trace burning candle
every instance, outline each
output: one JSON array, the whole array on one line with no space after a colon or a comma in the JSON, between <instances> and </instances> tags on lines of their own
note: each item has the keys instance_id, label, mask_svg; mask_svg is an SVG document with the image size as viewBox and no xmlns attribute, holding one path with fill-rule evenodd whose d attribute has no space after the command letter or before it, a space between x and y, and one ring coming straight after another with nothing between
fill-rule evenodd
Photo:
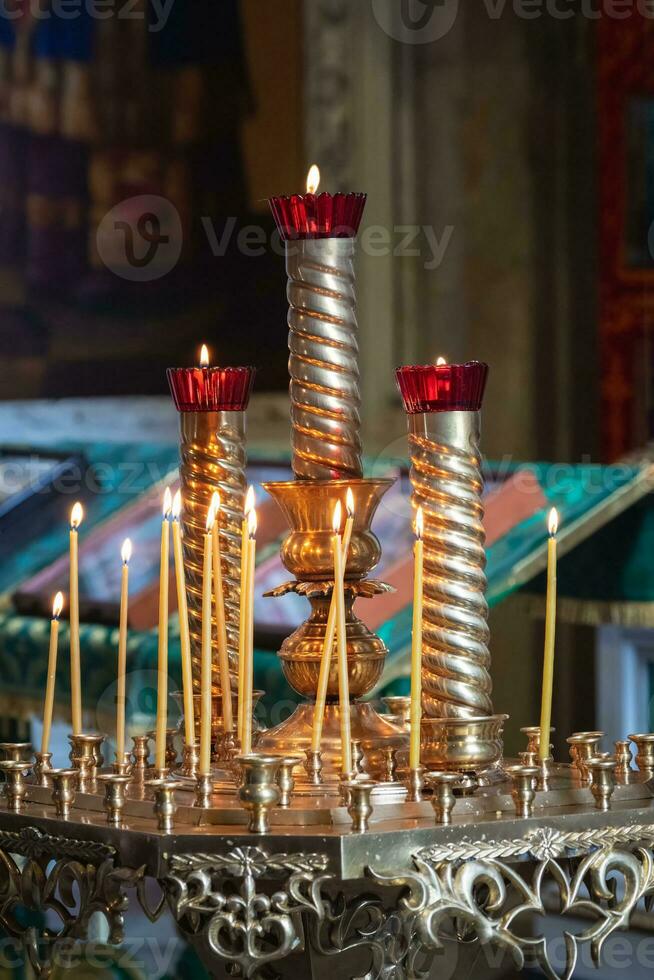
<instances>
[{"instance_id":1,"label":"burning candle","mask_svg":"<svg viewBox=\"0 0 654 980\"><path fill-rule=\"evenodd\" d=\"M187 745L195 745L195 725L190 637L184 564L180 517L181 519L182 501L181 493L179 489L174 496L172 510L172 533L180 631L181 662L182 674L182 687L184 710L185 741Z\"/></svg>"},{"instance_id":2,"label":"burning candle","mask_svg":"<svg viewBox=\"0 0 654 980\"><path fill-rule=\"evenodd\" d=\"M70 662L72 726L73 734L81 734L82 730L81 670L80 663L79 602L78 543L78 531L84 515L81 503L76 502L71 511L69 540L70 552L70 582L69 594L70 616Z\"/></svg>"},{"instance_id":3,"label":"burning candle","mask_svg":"<svg viewBox=\"0 0 654 980\"><path fill-rule=\"evenodd\" d=\"M334 593L336 600L336 625L339 689L342 764L343 776L350 777L352 770L351 731L347 650L347 642L344 591L344 569L342 543L340 528L342 516L342 508L339 500L334 508L332 545L334 565Z\"/></svg>"},{"instance_id":4,"label":"burning candle","mask_svg":"<svg viewBox=\"0 0 654 980\"><path fill-rule=\"evenodd\" d=\"M204 548L202 596L202 633L201 656L201 714L200 737L200 755L199 770L201 775L211 774L212 701L212 551L213 529L215 519L214 508L210 506L207 517Z\"/></svg>"},{"instance_id":5,"label":"burning candle","mask_svg":"<svg viewBox=\"0 0 654 980\"><path fill-rule=\"evenodd\" d=\"M168 677L168 635L169 599L168 592L169 570L170 526L172 503L170 488L166 488L164 495L160 555L159 605L158 626L158 666L157 689L157 707L155 749L155 768L160 772L165 770L167 721Z\"/></svg>"},{"instance_id":6,"label":"burning candle","mask_svg":"<svg viewBox=\"0 0 654 980\"><path fill-rule=\"evenodd\" d=\"M337 609L336 590L332 594L326 627L325 638L323 646L314 714L312 738L312 748L314 752L320 751L329 676L333 652ZM351 488L347 488L346 507L347 517L342 548L344 570L347 566L347 561L354 520L354 498Z\"/></svg>"},{"instance_id":7,"label":"burning candle","mask_svg":"<svg viewBox=\"0 0 654 980\"><path fill-rule=\"evenodd\" d=\"M132 552L131 540L125 539L121 551L122 564L119 627L118 661L116 707L116 759L118 763L123 763L125 754L125 715L126 693L126 665L128 618L129 564Z\"/></svg>"},{"instance_id":8,"label":"burning candle","mask_svg":"<svg viewBox=\"0 0 654 980\"><path fill-rule=\"evenodd\" d=\"M254 487L250 486L246 495L241 532L241 571L239 613L239 653L238 676L238 706L237 731L239 742L243 746L243 716L245 704L244 697L244 680L246 633L246 607L249 537L249 516L255 505Z\"/></svg>"},{"instance_id":9,"label":"burning candle","mask_svg":"<svg viewBox=\"0 0 654 980\"><path fill-rule=\"evenodd\" d=\"M410 738L410 769L417 770L420 764L422 697L421 670L422 666L422 622L423 600L424 528L423 510L419 506L416 516L416 540L414 548L414 585L411 671Z\"/></svg>"},{"instance_id":10,"label":"burning candle","mask_svg":"<svg viewBox=\"0 0 654 980\"><path fill-rule=\"evenodd\" d=\"M256 508L250 510L248 517L247 587L247 595L245 619L246 623L246 634L244 680L244 701L242 750L244 754L249 754L252 748L253 706L254 628L254 593L256 558L256 543L257 521Z\"/></svg>"},{"instance_id":11,"label":"burning candle","mask_svg":"<svg viewBox=\"0 0 654 980\"><path fill-rule=\"evenodd\" d=\"M217 490L212 497L212 507L214 514L212 550L214 588L220 681L222 694L223 724L223 731L228 732L233 731L233 726L230 673L229 667L227 633L222 570L220 538L220 527L219 516L221 504L220 494Z\"/></svg>"},{"instance_id":12,"label":"burning candle","mask_svg":"<svg viewBox=\"0 0 654 980\"><path fill-rule=\"evenodd\" d=\"M558 512L554 507L550 512L548 522L549 537L548 542L547 587L543 678L541 711L539 755L541 760L549 759L550 733L552 708L555 647L556 608L557 602L557 537L559 522Z\"/></svg>"},{"instance_id":13,"label":"burning candle","mask_svg":"<svg viewBox=\"0 0 654 980\"><path fill-rule=\"evenodd\" d=\"M43 720L43 730L41 744L41 755L48 754L52 723L58 650L59 619L63 608L63 594L58 591L53 602L50 637L47 678Z\"/></svg>"}]
</instances>

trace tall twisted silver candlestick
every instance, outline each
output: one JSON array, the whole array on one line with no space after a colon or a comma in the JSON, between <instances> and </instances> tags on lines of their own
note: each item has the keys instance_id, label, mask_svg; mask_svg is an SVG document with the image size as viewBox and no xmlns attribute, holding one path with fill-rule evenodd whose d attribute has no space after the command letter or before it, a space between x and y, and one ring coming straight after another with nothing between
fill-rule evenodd
<instances>
[{"instance_id":1,"label":"tall twisted silver candlestick","mask_svg":"<svg viewBox=\"0 0 654 980\"><path fill-rule=\"evenodd\" d=\"M411 415L409 439L413 507L422 507L425 517L423 634L423 705L429 717L469 718L492 715L488 615L486 591L481 462L479 452L480 419L478 412L444 412L433 414Z\"/></svg>"},{"instance_id":2,"label":"tall twisted silver candlestick","mask_svg":"<svg viewBox=\"0 0 654 980\"><path fill-rule=\"evenodd\" d=\"M358 478L362 476L360 424L360 399L353 238L325 238L287 242L289 350L289 362L293 457L292 464L296 478L315 480Z\"/></svg>"}]
</instances>

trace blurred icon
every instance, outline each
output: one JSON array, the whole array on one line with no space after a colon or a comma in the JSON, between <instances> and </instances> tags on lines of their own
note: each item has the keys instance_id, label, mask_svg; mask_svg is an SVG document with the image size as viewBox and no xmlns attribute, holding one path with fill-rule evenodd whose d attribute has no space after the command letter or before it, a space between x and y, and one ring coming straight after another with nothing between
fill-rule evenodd
<instances>
[{"instance_id":1,"label":"blurred icon","mask_svg":"<svg viewBox=\"0 0 654 980\"><path fill-rule=\"evenodd\" d=\"M136 282L149 282L162 278L175 267L181 255L183 242L182 225L178 211L170 201L162 197L153 195L141 195L121 201L105 215L98 228L96 239L99 257L107 268L119 277Z\"/></svg>"},{"instance_id":2,"label":"blurred icon","mask_svg":"<svg viewBox=\"0 0 654 980\"><path fill-rule=\"evenodd\" d=\"M373 13L382 30L398 42L410 44L425 44L432 43L446 36L454 26L459 11L459 0L372 0Z\"/></svg>"}]
</instances>

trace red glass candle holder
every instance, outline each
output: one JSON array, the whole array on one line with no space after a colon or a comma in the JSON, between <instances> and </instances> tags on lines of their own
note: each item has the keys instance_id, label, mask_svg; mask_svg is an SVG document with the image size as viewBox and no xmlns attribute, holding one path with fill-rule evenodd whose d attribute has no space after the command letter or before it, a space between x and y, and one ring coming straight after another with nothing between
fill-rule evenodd
<instances>
[{"instance_id":1,"label":"red glass candle holder","mask_svg":"<svg viewBox=\"0 0 654 980\"><path fill-rule=\"evenodd\" d=\"M303 195L295 195L271 198L269 203L281 237L282 241L333 238L353 238L357 235L367 198L365 193L310 194Z\"/></svg>"},{"instance_id":2,"label":"red glass candle holder","mask_svg":"<svg viewBox=\"0 0 654 980\"><path fill-rule=\"evenodd\" d=\"M167 372L168 381L174 402L179 412L199 412L244 411L248 405L255 377L255 367L194 367L192 368L170 368Z\"/></svg>"},{"instance_id":3,"label":"red glass candle holder","mask_svg":"<svg viewBox=\"0 0 654 980\"><path fill-rule=\"evenodd\" d=\"M397 383L408 415L451 411L479 411L482 404L489 368L485 363L473 361L465 364L446 364L400 367L396 372Z\"/></svg>"}]
</instances>

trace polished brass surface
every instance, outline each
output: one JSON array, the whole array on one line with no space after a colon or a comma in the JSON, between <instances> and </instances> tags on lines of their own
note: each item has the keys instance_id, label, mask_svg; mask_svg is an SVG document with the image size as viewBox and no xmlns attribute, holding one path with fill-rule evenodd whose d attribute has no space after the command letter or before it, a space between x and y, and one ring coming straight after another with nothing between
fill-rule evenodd
<instances>
[{"instance_id":1,"label":"polished brass surface","mask_svg":"<svg viewBox=\"0 0 654 980\"><path fill-rule=\"evenodd\" d=\"M26 762L18 762L11 760L0 761L0 770L3 774L5 778L4 793L7 803L8 808L15 813L20 811L27 792L25 777L32 768L32 763Z\"/></svg>"},{"instance_id":2,"label":"polished brass surface","mask_svg":"<svg viewBox=\"0 0 654 980\"><path fill-rule=\"evenodd\" d=\"M375 779L381 779L385 768L383 752L390 744L399 749L406 748L406 734L382 719L369 702L359 701L351 705L351 733L353 738L359 741L366 757L367 773ZM274 729L262 733L257 748L261 751L281 754L303 752L312 747L314 705L306 703L298 706L292 716ZM341 751L340 708L338 703L328 702L325 711L321 746L322 778L324 783L334 786L340 781L342 773ZM297 774L297 793L311 792L311 783L302 770Z\"/></svg>"},{"instance_id":3,"label":"polished brass surface","mask_svg":"<svg viewBox=\"0 0 654 980\"><path fill-rule=\"evenodd\" d=\"M79 780L79 769L53 769L50 774L50 778L52 785L52 801L54 804L56 816L66 819L68 818L76 797L75 789Z\"/></svg>"},{"instance_id":4,"label":"polished brass surface","mask_svg":"<svg viewBox=\"0 0 654 980\"><path fill-rule=\"evenodd\" d=\"M616 771L616 776L621 777L628 777L632 770L632 758L631 745L628 740L619 740L614 743L615 751Z\"/></svg>"},{"instance_id":5,"label":"polished brass surface","mask_svg":"<svg viewBox=\"0 0 654 980\"><path fill-rule=\"evenodd\" d=\"M131 775L110 774L100 774L97 778L104 786L105 794L104 801L104 805L107 815L107 822L113 826L120 826L126 798L126 790L131 781Z\"/></svg>"},{"instance_id":6,"label":"polished brass surface","mask_svg":"<svg viewBox=\"0 0 654 980\"><path fill-rule=\"evenodd\" d=\"M598 746L601 739L605 734L602 732L582 732L574 733L565 740L570 747L569 751L573 766L576 768L583 782L590 784L591 780L590 770L588 766L588 761L592 758L598 756Z\"/></svg>"},{"instance_id":7,"label":"polished brass surface","mask_svg":"<svg viewBox=\"0 0 654 980\"><path fill-rule=\"evenodd\" d=\"M432 790L432 806L434 810L436 824L450 825L452 821L452 815L456 802L456 797L454 793L454 787L460 782L461 774L450 772L428 772L425 777L425 782L428 788Z\"/></svg>"},{"instance_id":8,"label":"polished brass surface","mask_svg":"<svg viewBox=\"0 0 654 980\"><path fill-rule=\"evenodd\" d=\"M627 737L636 745L636 763L640 772L644 774L647 778L654 778L654 734L650 733L642 733L640 734L632 734Z\"/></svg>"},{"instance_id":9,"label":"polished brass surface","mask_svg":"<svg viewBox=\"0 0 654 980\"><path fill-rule=\"evenodd\" d=\"M195 743L184 743L183 748L183 753L182 762L180 770L180 774L188 777L195 778L198 772L199 759L200 755L200 744L197 740Z\"/></svg>"},{"instance_id":10,"label":"polished brass surface","mask_svg":"<svg viewBox=\"0 0 654 980\"><path fill-rule=\"evenodd\" d=\"M395 745L385 746L382 750L382 755L384 762L384 768L382 778L382 782L392 783L396 782L397 776L397 754L398 750Z\"/></svg>"},{"instance_id":11,"label":"polished brass surface","mask_svg":"<svg viewBox=\"0 0 654 980\"><path fill-rule=\"evenodd\" d=\"M49 782L48 775L53 768L52 763L53 754L49 752L45 753L35 752L34 755L35 760L34 771L35 778L39 781L42 786L48 786Z\"/></svg>"},{"instance_id":12,"label":"polished brass surface","mask_svg":"<svg viewBox=\"0 0 654 980\"><path fill-rule=\"evenodd\" d=\"M354 266L354 239L329 237L324 239L292 241L287 248L290 397L292 432L292 467L298 480L354 479L362 475L360 424L360 392Z\"/></svg>"},{"instance_id":13,"label":"polished brass surface","mask_svg":"<svg viewBox=\"0 0 654 980\"><path fill-rule=\"evenodd\" d=\"M131 776L133 772L133 762L131 752L125 752L122 759L118 760L117 756L113 764L113 770L114 774L124 776Z\"/></svg>"},{"instance_id":14,"label":"polished brass surface","mask_svg":"<svg viewBox=\"0 0 654 980\"><path fill-rule=\"evenodd\" d=\"M92 783L95 779L103 764L103 758L101 750L104 739L104 735L88 734L70 734L68 738L72 748L69 756L72 767L79 770L79 785L81 790L87 783Z\"/></svg>"},{"instance_id":15,"label":"polished brass surface","mask_svg":"<svg viewBox=\"0 0 654 980\"><path fill-rule=\"evenodd\" d=\"M365 754L359 739L353 738L355 739L351 739L351 751L353 767L354 771L359 775L365 775Z\"/></svg>"},{"instance_id":16,"label":"polished brass surface","mask_svg":"<svg viewBox=\"0 0 654 980\"><path fill-rule=\"evenodd\" d=\"M157 828L164 833L171 833L174 827L174 820L177 808L175 793L186 788L185 784L179 781L170 780L163 778L148 780L146 785L152 790L154 797L154 812L157 819Z\"/></svg>"},{"instance_id":17,"label":"polished brass surface","mask_svg":"<svg viewBox=\"0 0 654 980\"><path fill-rule=\"evenodd\" d=\"M464 773L472 772L486 779L493 778L494 770L499 770L503 753L502 731L508 715L496 715L491 717L471 718L423 718L421 728L421 760L428 769L456 771Z\"/></svg>"},{"instance_id":18,"label":"polished brass surface","mask_svg":"<svg viewBox=\"0 0 654 980\"><path fill-rule=\"evenodd\" d=\"M280 555L285 568L301 582L333 581L332 526L334 507L340 501L345 516L348 488L352 491L355 509L353 530L345 573L346 581L355 582L365 578L378 563L381 556L381 547L371 528L373 518L384 495L395 482L391 479L355 479L314 482L293 481L264 483L264 489L277 501L292 531L283 543Z\"/></svg>"},{"instance_id":19,"label":"polished brass surface","mask_svg":"<svg viewBox=\"0 0 654 980\"><path fill-rule=\"evenodd\" d=\"M278 773L281 763L281 758L270 755L249 754L237 757L243 771L243 781L238 793L238 797L242 805L249 812L249 832L257 834L266 834L270 829L270 810L280 804L282 793L278 784Z\"/></svg>"},{"instance_id":20,"label":"polished brass surface","mask_svg":"<svg viewBox=\"0 0 654 980\"><path fill-rule=\"evenodd\" d=\"M392 716L393 723L408 733L410 729L410 719L411 697L407 696L387 696L382 698L382 702L386 707L390 716Z\"/></svg>"},{"instance_id":21,"label":"polished brass surface","mask_svg":"<svg viewBox=\"0 0 654 980\"><path fill-rule=\"evenodd\" d=\"M525 819L533 816L534 803L536 796L535 785L540 773L539 767L533 766L516 765L506 768L507 775L511 778L513 784L512 797L515 805L516 815L521 818Z\"/></svg>"},{"instance_id":22,"label":"polished brass surface","mask_svg":"<svg viewBox=\"0 0 654 980\"><path fill-rule=\"evenodd\" d=\"M408 792L407 799L411 802L418 803L422 801L425 784L425 768L423 765L408 770L407 787Z\"/></svg>"},{"instance_id":23,"label":"polished brass surface","mask_svg":"<svg viewBox=\"0 0 654 980\"><path fill-rule=\"evenodd\" d=\"M295 781L293 772L296 767L302 764L303 759L299 756L281 756L277 780L281 793L279 806L288 807L291 802L295 785Z\"/></svg>"},{"instance_id":24,"label":"polished brass surface","mask_svg":"<svg viewBox=\"0 0 654 980\"><path fill-rule=\"evenodd\" d=\"M540 750L540 742L541 730L540 726L529 726L520 728L521 733L527 736L528 742L526 751L532 753L538 754ZM550 730L550 736L555 732L555 728L551 727Z\"/></svg>"},{"instance_id":25,"label":"polished brass surface","mask_svg":"<svg viewBox=\"0 0 654 980\"><path fill-rule=\"evenodd\" d=\"M479 446L481 417L475 412L440 412L432 414L409 415L409 448L411 460L412 502L414 511L421 506L424 516L424 572L422 697L424 714L429 718L474 718L493 715L489 644L488 609L486 598L484 510L482 500L483 483Z\"/></svg>"},{"instance_id":26,"label":"polished brass surface","mask_svg":"<svg viewBox=\"0 0 654 980\"><path fill-rule=\"evenodd\" d=\"M376 785L373 781L357 778L347 784L349 795L348 813L352 822L352 833L363 834L368 831L370 819L373 813L372 795Z\"/></svg>"},{"instance_id":27,"label":"polished brass surface","mask_svg":"<svg viewBox=\"0 0 654 980\"><path fill-rule=\"evenodd\" d=\"M322 760L320 750L314 750L308 747L305 751L306 760L305 763L305 770L310 786L317 787L322 784Z\"/></svg>"},{"instance_id":28,"label":"polished brass surface","mask_svg":"<svg viewBox=\"0 0 654 980\"><path fill-rule=\"evenodd\" d=\"M596 809L605 812L611 809L611 799L615 790L615 775L616 763L613 758L591 758L588 762L592 780L591 789L595 801Z\"/></svg>"},{"instance_id":29,"label":"polished brass surface","mask_svg":"<svg viewBox=\"0 0 654 980\"><path fill-rule=\"evenodd\" d=\"M31 743L23 742L2 742L0 745L0 752L4 753L5 759L8 761L20 762L27 761L26 757L30 758L33 750Z\"/></svg>"},{"instance_id":30,"label":"polished brass surface","mask_svg":"<svg viewBox=\"0 0 654 980\"><path fill-rule=\"evenodd\" d=\"M132 736L133 746L132 754L134 762L134 774L137 779L143 779L150 765L150 736L147 734Z\"/></svg>"},{"instance_id":31,"label":"polished brass surface","mask_svg":"<svg viewBox=\"0 0 654 980\"><path fill-rule=\"evenodd\" d=\"M211 805L213 793L213 780L211 774L206 773L202 774L196 774L195 807L202 809L208 809Z\"/></svg>"},{"instance_id":32,"label":"polished brass surface","mask_svg":"<svg viewBox=\"0 0 654 980\"><path fill-rule=\"evenodd\" d=\"M181 458L180 473L183 504L182 525L194 689L200 690L203 551L207 514L214 492L219 491L221 502L219 516L221 554L228 650L232 683L235 689L238 667L238 650L241 532L246 485L245 415L241 412L180 413L181 437L180 450ZM220 702L221 687L214 611L212 674L213 703Z\"/></svg>"}]
</instances>

